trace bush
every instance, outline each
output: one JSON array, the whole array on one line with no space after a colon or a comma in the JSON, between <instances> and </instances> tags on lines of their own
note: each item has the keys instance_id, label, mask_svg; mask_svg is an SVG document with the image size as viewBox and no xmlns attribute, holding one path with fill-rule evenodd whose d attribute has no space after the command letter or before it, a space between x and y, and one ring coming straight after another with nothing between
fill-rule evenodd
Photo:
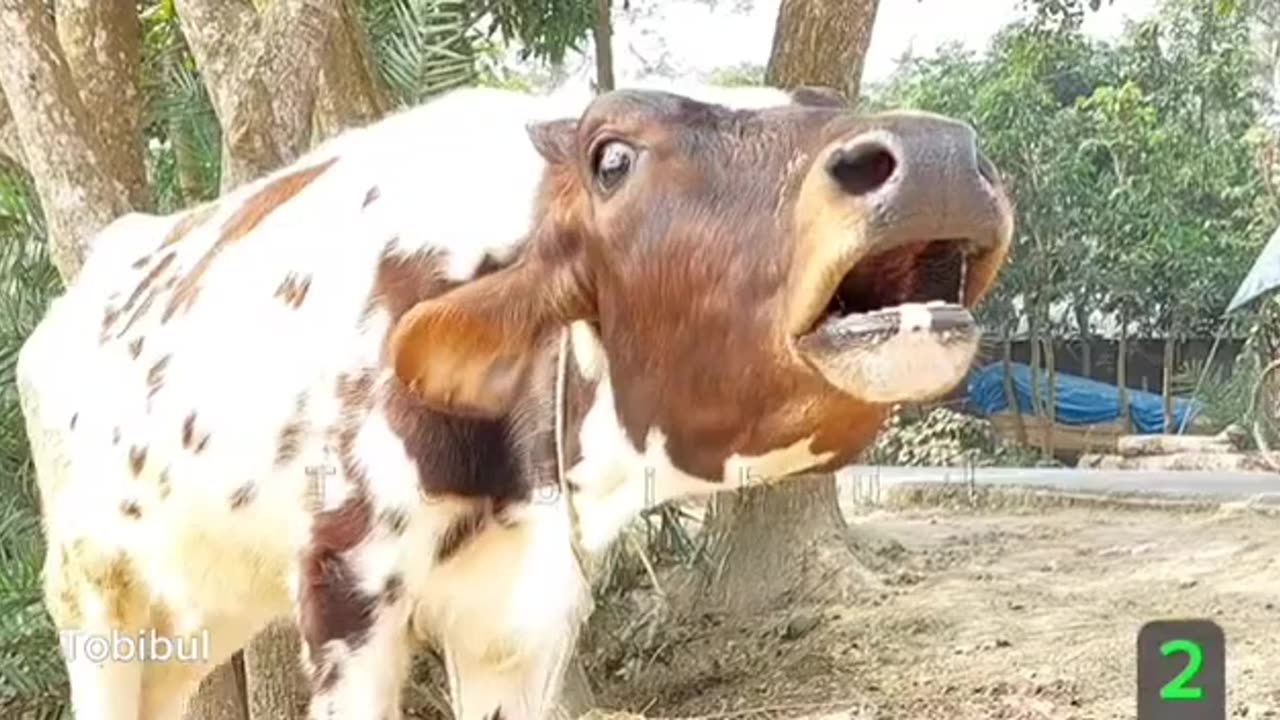
<instances>
[{"instance_id":1,"label":"bush","mask_svg":"<svg viewBox=\"0 0 1280 720\"><path fill-rule=\"evenodd\" d=\"M883 465L918 466L1029 466L1037 464L1037 457L1034 452L1003 442L996 436L990 423L983 419L941 407L932 408L923 414L909 414L899 405L893 412L877 440L864 456L864 462Z\"/></svg>"}]
</instances>

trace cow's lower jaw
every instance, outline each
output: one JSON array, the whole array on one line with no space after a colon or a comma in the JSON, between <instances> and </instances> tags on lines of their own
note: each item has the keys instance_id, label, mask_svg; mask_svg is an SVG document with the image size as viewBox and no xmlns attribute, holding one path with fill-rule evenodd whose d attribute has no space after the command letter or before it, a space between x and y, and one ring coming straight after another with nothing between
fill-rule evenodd
<instances>
[{"instance_id":1,"label":"cow's lower jaw","mask_svg":"<svg viewBox=\"0 0 1280 720\"><path fill-rule=\"evenodd\" d=\"M948 391L963 379L977 352L981 331L965 303L981 290L969 287L969 265L987 261L967 240L934 240L906 243L862 259L839 282L820 317L796 341L796 349L827 381L845 393L869 402L882 403L928 400Z\"/></svg>"}]
</instances>

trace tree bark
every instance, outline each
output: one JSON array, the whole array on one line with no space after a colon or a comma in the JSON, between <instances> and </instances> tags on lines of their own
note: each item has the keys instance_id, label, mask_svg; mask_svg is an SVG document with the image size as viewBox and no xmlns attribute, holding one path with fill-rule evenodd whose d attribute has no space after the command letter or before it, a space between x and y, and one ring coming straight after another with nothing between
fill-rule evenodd
<instances>
[{"instance_id":1,"label":"tree bark","mask_svg":"<svg viewBox=\"0 0 1280 720\"><path fill-rule=\"evenodd\" d=\"M320 79L320 90L316 102L312 144L323 141L348 128L367 125L382 117L392 106L392 102L379 80L373 66L364 31L356 17L350 0L341 4L341 20L330 39L330 52L325 54Z\"/></svg>"},{"instance_id":2,"label":"tree bark","mask_svg":"<svg viewBox=\"0 0 1280 720\"><path fill-rule=\"evenodd\" d=\"M25 158L25 165L33 178L48 227L51 258L65 282L76 275L83 261L86 239L131 208L128 190L112 173L112 169L93 132L93 125L76 89L71 71L58 43L53 25L40 0L0 0L0 86L8 103Z\"/></svg>"},{"instance_id":3,"label":"tree bark","mask_svg":"<svg viewBox=\"0 0 1280 720\"><path fill-rule=\"evenodd\" d=\"M1057 399L1056 388L1056 369L1055 350L1051 333L1044 341L1045 371L1047 379L1047 397L1046 401L1044 446L1046 459L1052 459L1055 454L1056 406Z\"/></svg>"},{"instance_id":4,"label":"tree bark","mask_svg":"<svg viewBox=\"0 0 1280 720\"><path fill-rule=\"evenodd\" d=\"M204 679L189 703L184 716L185 720L250 720L244 700L243 679L240 669L236 663L228 662L218 667Z\"/></svg>"},{"instance_id":5,"label":"tree bark","mask_svg":"<svg viewBox=\"0 0 1280 720\"><path fill-rule=\"evenodd\" d=\"M1173 424L1173 411L1172 376L1174 371L1175 355L1175 332L1171 324L1168 334L1165 339L1163 351L1163 359L1162 388L1161 386L1163 418L1162 433L1169 434L1175 432Z\"/></svg>"},{"instance_id":6,"label":"tree bark","mask_svg":"<svg viewBox=\"0 0 1280 720\"><path fill-rule=\"evenodd\" d=\"M592 30L595 51L597 93L603 93L608 92L616 88L613 63L611 11L611 0L594 0L594 19Z\"/></svg>"},{"instance_id":7,"label":"tree bark","mask_svg":"<svg viewBox=\"0 0 1280 720\"><path fill-rule=\"evenodd\" d=\"M1028 311L1029 366L1030 394L1033 416L1041 417L1045 416L1041 393L1041 387L1039 383L1040 375L1042 345L1040 343L1040 337L1035 304Z\"/></svg>"},{"instance_id":8,"label":"tree bark","mask_svg":"<svg viewBox=\"0 0 1280 720\"><path fill-rule=\"evenodd\" d=\"M310 146L313 115L323 57L333 31L341 23L341 0L274 0L260 16L250 0L175 0L182 31L200 70L223 129L224 155L222 185L224 190L264 175L297 157Z\"/></svg>"},{"instance_id":9,"label":"tree bark","mask_svg":"<svg viewBox=\"0 0 1280 720\"><path fill-rule=\"evenodd\" d=\"M1012 338L1007 325L1003 327L1002 350L1002 363L1004 390L1006 397L1006 401L1015 418L1016 435L1019 445L1024 448L1029 446L1026 426L1016 394L1012 373Z\"/></svg>"},{"instance_id":10,"label":"tree bark","mask_svg":"<svg viewBox=\"0 0 1280 720\"><path fill-rule=\"evenodd\" d=\"M850 540L850 530L839 508L836 486L833 475L813 475L785 480L786 486L749 487L714 499L714 511L708 525L714 570L699 602L732 616L746 617L786 604L805 604L820 601L842 601L881 583L874 573L865 567L857 553L857 540Z\"/></svg>"},{"instance_id":11,"label":"tree bark","mask_svg":"<svg viewBox=\"0 0 1280 720\"><path fill-rule=\"evenodd\" d=\"M780 598L811 599L815 593L841 596L876 583L875 575L862 565L838 505L834 474L790 478L777 485L748 488L717 498L709 525L711 557L716 558L718 572L703 592L713 604L731 613L748 613L771 605ZM776 87L825 86L841 90L850 103L856 103L864 56L868 47L879 0L782 0L765 82Z\"/></svg>"},{"instance_id":12,"label":"tree bark","mask_svg":"<svg viewBox=\"0 0 1280 720\"><path fill-rule=\"evenodd\" d=\"M863 65L878 7L878 0L782 0L776 24L772 50L766 70L766 84L779 87L793 87L803 85L825 86L841 90L852 104L858 102Z\"/></svg>"},{"instance_id":13,"label":"tree bark","mask_svg":"<svg viewBox=\"0 0 1280 720\"><path fill-rule=\"evenodd\" d=\"M1092 357L1091 338L1089 330L1089 316L1087 307L1078 304L1075 308L1075 312L1079 334L1079 343L1081 351L1081 376L1088 378L1092 378Z\"/></svg>"},{"instance_id":14,"label":"tree bark","mask_svg":"<svg viewBox=\"0 0 1280 720\"><path fill-rule=\"evenodd\" d=\"M1127 385L1127 313L1122 311L1120 324L1116 366L1118 393L1118 399L1120 407L1120 421L1123 432L1127 434L1131 432L1129 397Z\"/></svg>"},{"instance_id":15,"label":"tree bark","mask_svg":"<svg viewBox=\"0 0 1280 720\"><path fill-rule=\"evenodd\" d=\"M136 209L148 209L150 196L142 151L142 104L139 83L142 38L135 0L55 0L57 36L81 101L93 121L91 127L111 175L123 185L132 206Z\"/></svg>"},{"instance_id":16,"label":"tree bark","mask_svg":"<svg viewBox=\"0 0 1280 720\"><path fill-rule=\"evenodd\" d=\"M4 162L21 167L25 167L25 158L17 132L16 124L13 119L6 100L2 91L0 91L0 162Z\"/></svg>"},{"instance_id":17,"label":"tree bark","mask_svg":"<svg viewBox=\"0 0 1280 720\"><path fill-rule=\"evenodd\" d=\"M300 665L300 637L291 624L279 622L270 626L260 633L244 652L245 683L249 716L252 720L281 720L289 718L301 718L306 716L309 697ZM281 683L281 677L292 674L293 678Z\"/></svg>"}]
</instances>

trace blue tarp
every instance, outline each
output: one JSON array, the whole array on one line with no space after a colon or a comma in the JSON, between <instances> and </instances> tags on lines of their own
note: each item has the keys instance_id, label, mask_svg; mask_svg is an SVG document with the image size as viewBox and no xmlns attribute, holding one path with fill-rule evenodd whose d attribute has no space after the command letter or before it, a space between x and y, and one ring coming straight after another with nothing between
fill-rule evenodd
<instances>
[{"instance_id":1,"label":"blue tarp","mask_svg":"<svg viewBox=\"0 0 1280 720\"><path fill-rule=\"evenodd\" d=\"M1119 391L1116 386L1073 375L1056 373L1056 422L1065 425L1084 425L1117 421L1120 417ZM968 388L969 403L978 411L988 416L1008 409L1003 377L1003 363L994 363L971 373ZM1135 432L1142 434L1163 433L1163 398L1158 394L1130 389L1128 393L1130 415ZM1033 414L1030 366L1014 362L1011 366L1015 398L1022 414ZM1176 433L1179 428L1200 410L1200 405L1184 398L1174 398L1174 426L1168 431ZM1040 398L1048 398L1048 381L1042 372L1039 377L1041 389Z\"/></svg>"}]
</instances>

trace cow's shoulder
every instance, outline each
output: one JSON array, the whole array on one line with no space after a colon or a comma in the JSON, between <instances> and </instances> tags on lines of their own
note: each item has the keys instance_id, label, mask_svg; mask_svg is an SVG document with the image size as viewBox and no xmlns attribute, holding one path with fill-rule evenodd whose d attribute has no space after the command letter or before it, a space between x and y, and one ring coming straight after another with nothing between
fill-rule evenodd
<instances>
[{"instance_id":1,"label":"cow's shoulder","mask_svg":"<svg viewBox=\"0 0 1280 720\"><path fill-rule=\"evenodd\" d=\"M83 439L79 457L95 457L131 472L130 448L146 449L145 473L159 475L170 457L194 474L205 468L261 475L277 461L281 436L304 420L311 429L325 424L340 378L377 366L391 315L442 287L433 277L465 282L488 263L505 261L526 237L543 166L525 131L526 123L561 112L546 100L503 91L463 90L334 138L286 166L228 192L219 198L169 215L129 214L108 225L92 240L89 261L66 295L55 303L24 351L23 372L54 408L52 426ZM408 296L392 297L387 287L408 275Z\"/></svg>"}]
</instances>

